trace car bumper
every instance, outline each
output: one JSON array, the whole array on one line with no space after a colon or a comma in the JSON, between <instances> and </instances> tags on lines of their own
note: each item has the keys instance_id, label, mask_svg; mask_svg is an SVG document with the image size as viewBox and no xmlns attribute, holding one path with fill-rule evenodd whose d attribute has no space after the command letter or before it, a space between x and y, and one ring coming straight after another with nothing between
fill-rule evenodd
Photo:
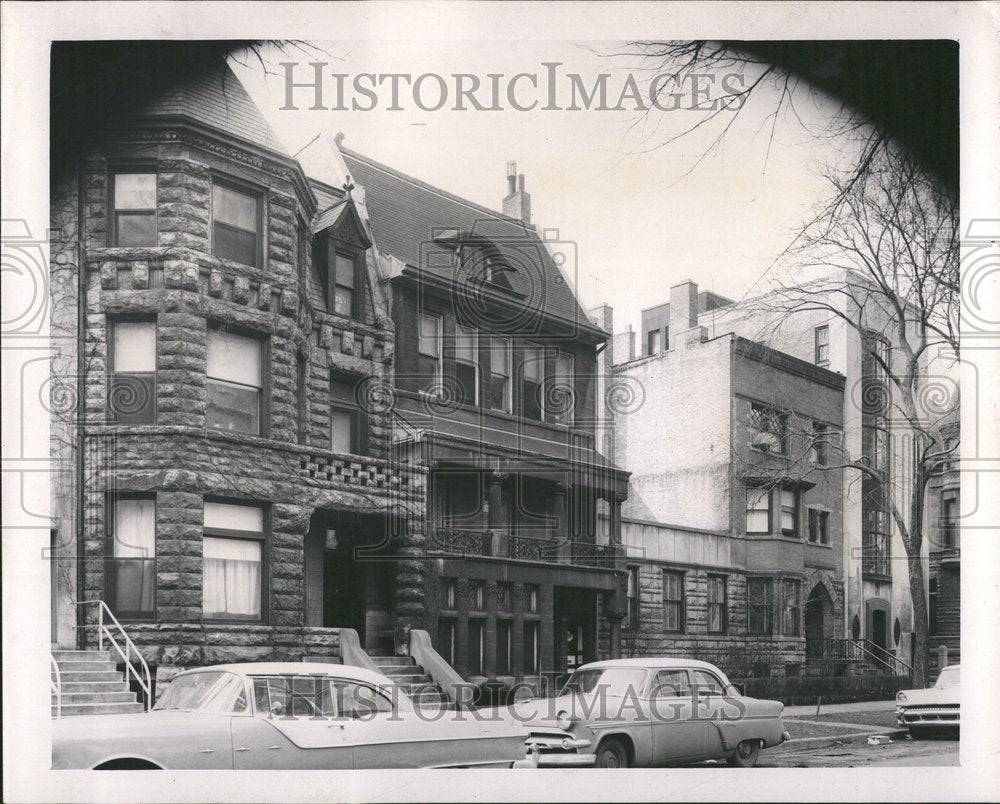
<instances>
[{"instance_id":1,"label":"car bumper","mask_svg":"<svg viewBox=\"0 0 1000 804\"><path fill-rule=\"evenodd\" d=\"M960 726L960 707L896 707L897 725L902 728L924 727L929 728L935 727L940 728L955 728Z\"/></svg>"},{"instance_id":2,"label":"car bumper","mask_svg":"<svg viewBox=\"0 0 1000 804\"><path fill-rule=\"evenodd\" d=\"M591 741L584 739L575 739L568 737L542 736L534 735L525 742L525 757L514 763L513 768L546 768L591 767L596 763L596 755L582 753L578 751L591 747Z\"/></svg>"}]
</instances>

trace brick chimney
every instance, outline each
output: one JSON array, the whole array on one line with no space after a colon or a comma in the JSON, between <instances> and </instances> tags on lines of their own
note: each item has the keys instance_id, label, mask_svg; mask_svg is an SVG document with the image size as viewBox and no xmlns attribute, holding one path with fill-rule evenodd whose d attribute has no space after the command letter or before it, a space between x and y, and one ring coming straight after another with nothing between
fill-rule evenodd
<instances>
[{"instance_id":1,"label":"brick chimney","mask_svg":"<svg viewBox=\"0 0 1000 804\"><path fill-rule=\"evenodd\" d=\"M707 329L698 326L699 305L697 284L690 280L687 280L670 288L670 336L673 344L678 345L704 341L707 336Z\"/></svg>"},{"instance_id":2,"label":"brick chimney","mask_svg":"<svg viewBox=\"0 0 1000 804\"><path fill-rule=\"evenodd\" d=\"M635 333L631 325L627 325L626 331L615 334L612 340L613 362L616 365L634 360L635 358Z\"/></svg>"},{"instance_id":3,"label":"brick chimney","mask_svg":"<svg viewBox=\"0 0 1000 804\"><path fill-rule=\"evenodd\" d=\"M517 174L516 161L507 161L507 188L508 194L503 198L502 209L504 215L517 219L527 225L531 225L531 196L525 190L525 179L524 174Z\"/></svg>"}]
</instances>

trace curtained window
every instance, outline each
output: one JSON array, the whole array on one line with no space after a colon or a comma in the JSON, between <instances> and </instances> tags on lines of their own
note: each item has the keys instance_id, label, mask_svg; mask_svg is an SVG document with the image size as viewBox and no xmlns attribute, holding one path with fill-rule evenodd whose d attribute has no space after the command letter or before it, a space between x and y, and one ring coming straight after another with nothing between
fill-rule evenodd
<instances>
[{"instance_id":1,"label":"curtained window","mask_svg":"<svg viewBox=\"0 0 1000 804\"><path fill-rule=\"evenodd\" d=\"M262 507L205 501L204 518L203 563L203 613L205 618L216 619L262 620L263 583L264 513Z\"/></svg>"},{"instance_id":2,"label":"curtained window","mask_svg":"<svg viewBox=\"0 0 1000 804\"><path fill-rule=\"evenodd\" d=\"M116 615L129 618L149 618L154 616L156 587L155 528L156 511L155 496L120 498L115 501L112 536L111 587L112 604Z\"/></svg>"},{"instance_id":3,"label":"curtained window","mask_svg":"<svg viewBox=\"0 0 1000 804\"><path fill-rule=\"evenodd\" d=\"M727 627L727 576L713 575L708 575L707 580L708 586L707 593L708 615L708 634L725 634Z\"/></svg>"},{"instance_id":4,"label":"curtained window","mask_svg":"<svg viewBox=\"0 0 1000 804\"><path fill-rule=\"evenodd\" d=\"M678 633L684 630L685 609L684 588L684 573L664 570L663 580L664 631Z\"/></svg>"}]
</instances>

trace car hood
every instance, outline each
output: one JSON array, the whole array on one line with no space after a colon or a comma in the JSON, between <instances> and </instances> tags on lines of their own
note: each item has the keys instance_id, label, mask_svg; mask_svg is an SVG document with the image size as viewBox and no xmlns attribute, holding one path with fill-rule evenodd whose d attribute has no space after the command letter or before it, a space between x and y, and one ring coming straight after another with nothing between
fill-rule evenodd
<instances>
[{"instance_id":1,"label":"car hood","mask_svg":"<svg viewBox=\"0 0 1000 804\"><path fill-rule=\"evenodd\" d=\"M900 705L908 707L912 706L942 704L951 704L958 705L960 701L960 688L954 687L905 690L903 692L907 700Z\"/></svg>"}]
</instances>

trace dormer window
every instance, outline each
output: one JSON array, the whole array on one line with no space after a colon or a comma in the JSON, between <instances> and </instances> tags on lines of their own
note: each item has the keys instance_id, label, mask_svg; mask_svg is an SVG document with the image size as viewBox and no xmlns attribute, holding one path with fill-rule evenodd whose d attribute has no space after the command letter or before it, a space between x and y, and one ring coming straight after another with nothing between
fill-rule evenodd
<instances>
[{"instance_id":1,"label":"dormer window","mask_svg":"<svg viewBox=\"0 0 1000 804\"><path fill-rule=\"evenodd\" d=\"M360 285L360 261L357 252L338 249L334 243L329 251L329 275L328 287L332 288L332 292L328 294L328 312L345 317L357 319L360 313L358 302L360 295L357 291Z\"/></svg>"},{"instance_id":2,"label":"dormer window","mask_svg":"<svg viewBox=\"0 0 1000 804\"><path fill-rule=\"evenodd\" d=\"M372 244L352 201L348 199L323 212L312 227L317 234L314 249L314 265L317 266L326 301L327 313L360 321L364 317L365 305L365 252Z\"/></svg>"}]
</instances>

